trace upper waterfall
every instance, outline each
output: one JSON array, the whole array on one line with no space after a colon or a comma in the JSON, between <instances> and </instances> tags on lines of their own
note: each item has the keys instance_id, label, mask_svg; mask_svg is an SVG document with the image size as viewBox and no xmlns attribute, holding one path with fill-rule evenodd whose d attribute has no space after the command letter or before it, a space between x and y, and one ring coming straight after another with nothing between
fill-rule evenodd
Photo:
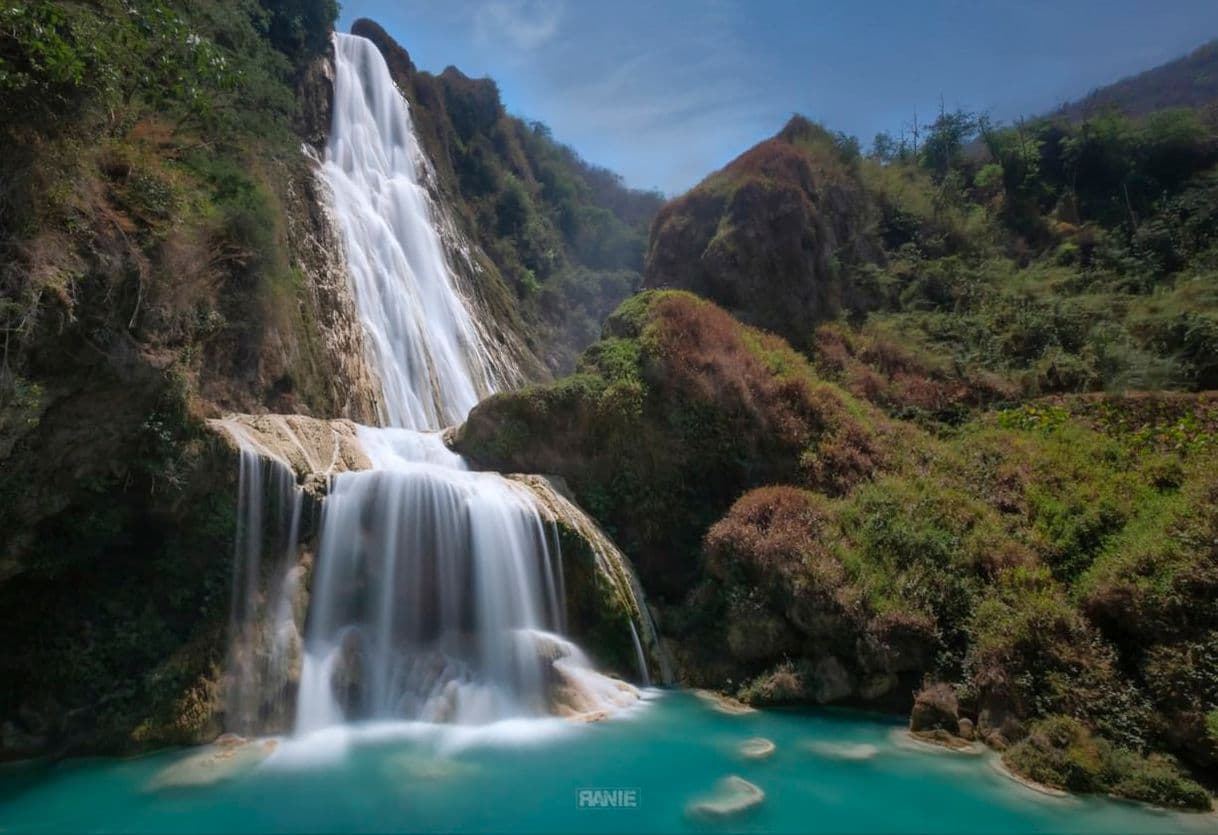
<instances>
[{"instance_id":1,"label":"upper waterfall","mask_svg":"<svg viewBox=\"0 0 1218 835\"><path fill-rule=\"evenodd\" d=\"M459 422L480 399L496 390L492 357L449 268L427 194L418 177L424 160L411 123L408 104L395 85L382 55L373 43L359 36L335 35L335 76L332 124L323 170L333 192L334 209L342 235L355 298L383 384L383 419L391 426L435 430Z\"/></svg>"}]
</instances>

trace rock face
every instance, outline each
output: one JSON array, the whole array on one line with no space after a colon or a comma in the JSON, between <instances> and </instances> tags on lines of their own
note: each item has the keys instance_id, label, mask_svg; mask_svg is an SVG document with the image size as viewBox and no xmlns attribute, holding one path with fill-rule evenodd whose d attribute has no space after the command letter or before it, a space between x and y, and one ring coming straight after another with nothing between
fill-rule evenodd
<instances>
[{"instance_id":1,"label":"rock face","mask_svg":"<svg viewBox=\"0 0 1218 835\"><path fill-rule=\"evenodd\" d=\"M343 419L324 421L297 415L231 415L225 418L208 421L209 428L220 438L230 442L234 453L243 448L250 448L263 458L280 463L294 474L298 482L310 489L317 498L324 495L327 477L341 472L365 470L372 465L358 441L356 423Z\"/></svg>"},{"instance_id":2,"label":"rock face","mask_svg":"<svg viewBox=\"0 0 1218 835\"><path fill-rule=\"evenodd\" d=\"M952 734L959 734L960 724L958 703L954 688L950 684L936 683L923 688L917 695L911 714L910 729L916 732L926 732L938 730L944 730Z\"/></svg>"},{"instance_id":3,"label":"rock face","mask_svg":"<svg viewBox=\"0 0 1218 835\"><path fill-rule=\"evenodd\" d=\"M42 225L28 245L30 279L63 270L61 294L38 293L20 356L14 349L9 361L31 395L13 405L0 399L0 589L0 605L9 614L0 628L0 720L13 728L0 742L0 758L24 755L32 738L46 751L112 751L199 741L214 736L218 681L228 617L236 474L225 438L206 432L204 420L230 410L299 412L376 420L378 384L364 360L363 339L315 159L297 149L322 147L329 127L330 88L324 57L306 69L296 96L301 105L300 136L264 156L207 159L209 142L195 143L208 171L223 172L224 186L182 174L176 145L145 122L115 142L116 151L82 156L77 179L79 229ZM138 182L169 198L156 215L122 197Z\"/></svg>"},{"instance_id":4,"label":"rock face","mask_svg":"<svg viewBox=\"0 0 1218 835\"><path fill-rule=\"evenodd\" d=\"M644 599L641 585L629 560L591 518L571 500L563 482L534 475L512 475L536 494L544 519L557 527L567 602L568 632L577 642L594 653L598 667L649 683L672 684L671 662L660 641Z\"/></svg>"},{"instance_id":5,"label":"rock face","mask_svg":"<svg viewBox=\"0 0 1218 835\"><path fill-rule=\"evenodd\" d=\"M685 195L664 206L654 222L645 269L645 286L684 288L714 301L745 322L780 334L799 347L809 347L816 323L834 318L842 310L865 310L875 301L846 277L845 265L880 258L881 248L871 235L873 209L855 171L825 130L797 116L775 137L751 149Z\"/></svg>"}]
</instances>

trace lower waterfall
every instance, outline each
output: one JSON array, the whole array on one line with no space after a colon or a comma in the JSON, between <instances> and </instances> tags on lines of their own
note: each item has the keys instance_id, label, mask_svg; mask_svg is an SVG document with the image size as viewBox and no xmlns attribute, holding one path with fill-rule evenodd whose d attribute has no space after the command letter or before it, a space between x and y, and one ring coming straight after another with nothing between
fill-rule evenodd
<instances>
[{"instance_id":1,"label":"lower waterfall","mask_svg":"<svg viewBox=\"0 0 1218 835\"><path fill-rule=\"evenodd\" d=\"M551 532L543 523L529 489L496 474L470 471L461 458L446 448L439 434L397 429L360 428L360 439L373 464L373 470L336 475L324 506L296 726L303 732L353 718L392 718L477 724L508 716L542 715L549 712L554 660L577 661L554 633L563 629L561 568Z\"/></svg>"}]
</instances>

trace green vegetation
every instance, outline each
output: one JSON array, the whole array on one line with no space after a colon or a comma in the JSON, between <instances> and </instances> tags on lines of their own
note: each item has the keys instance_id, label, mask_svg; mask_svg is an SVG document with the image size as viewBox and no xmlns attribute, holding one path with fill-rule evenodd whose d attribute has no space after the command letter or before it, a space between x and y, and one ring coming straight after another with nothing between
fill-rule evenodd
<instances>
[{"instance_id":1,"label":"green vegetation","mask_svg":"<svg viewBox=\"0 0 1218 835\"><path fill-rule=\"evenodd\" d=\"M860 176L880 203L878 233L884 243L885 263L860 269L859 279L882 290L862 329L865 334L898 335L924 365L953 368L958 376L999 375L1025 394L1132 389L1206 389L1218 384L1214 375L1218 296L1215 226L1218 126L1192 110L1160 111L1136 121L1109 111L1076 123L1055 119L999 129L964 112L942 113L918 151L885 139L860 167ZM877 364L864 361L860 368L838 370L838 377L852 390L864 385Z\"/></svg>"},{"instance_id":2,"label":"green vegetation","mask_svg":"<svg viewBox=\"0 0 1218 835\"><path fill-rule=\"evenodd\" d=\"M205 440L200 419L224 408L299 407L338 411L332 362L314 331L322 302L301 290L303 267L290 230L309 226L303 191L312 177L300 147L297 85L327 46L334 1L189 3L170 0L63 2L0 2L0 182L0 329L3 333L0 397L0 601L6 613L0 669L0 717L38 745L0 753L18 757L47 749L124 751L143 746L199 741L214 733L215 677L222 655L232 569L221 556L231 549L235 496L231 463Z\"/></svg>"},{"instance_id":3,"label":"green vegetation","mask_svg":"<svg viewBox=\"0 0 1218 835\"><path fill-rule=\"evenodd\" d=\"M1056 119L999 129L965 112L943 113L917 147L881 137L867 158L841 137L799 118L659 212L647 259L647 284L695 291L728 310L673 288L646 292L623 303L565 381L491 399L473 412L459 442L469 454L499 468L560 472L636 561L685 680L762 702L859 700L909 708L904 695L926 680L948 688L982 740L1010 751L1009 765L1044 782L1190 808L1209 808L1208 794L1180 774L1178 762L1203 772L1218 762L1213 730L1218 694L1215 456L1218 424L1213 388L1218 326L1218 126L1190 111L1166 111L1135 120L1108 112L1075 124ZM728 312L791 340L741 325Z\"/></svg>"},{"instance_id":4,"label":"green vegetation","mask_svg":"<svg viewBox=\"0 0 1218 835\"><path fill-rule=\"evenodd\" d=\"M1001 746L1024 739L1038 717L1069 716L1111 751L1109 790L1175 805L1197 806L1196 788L1155 752L1168 751L1201 768L1215 755L1208 717L1218 693L1209 646L1218 627L1212 545L1217 530L1212 483L1217 425L1213 398L1188 395L1070 396L955 417L957 428L897 420L821 378L814 364L779 339L741 325L712 304L682 291L650 291L628 300L607 320L603 339L584 352L574 377L490 399L476 408L457 440L461 449L489 466L560 473L633 557L688 683L725 688L756 701L889 700L895 704L925 676L952 684L982 738ZM902 344L872 343L866 349L884 356L892 380L903 366ZM870 339L841 329L841 339Z\"/></svg>"},{"instance_id":5,"label":"green vegetation","mask_svg":"<svg viewBox=\"0 0 1218 835\"><path fill-rule=\"evenodd\" d=\"M958 423L976 406L1047 393L1149 389L1199 390L1218 386L1218 236L1218 122L1193 110L1172 110L1133 119L1108 111L1076 123L1053 118L1002 129L966 112L943 112L916 145L881 134L862 158L840 137L799 117L660 212L647 259L646 285L689 289L718 303L744 321L774 331L811 354L824 374L895 414Z\"/></svg>"},{"instance_id":6,"label":"green vegetation","mask_svg":"<svg viewBox=\"0 0 1218 835\"><path fill-rule=\"evenodd\" d=\"M1037 782L1078 792L1104 792L1157 805L1202 810L1210 809L1210 796L1197 783L1182 777L1171 761L1155 756L1146 757L1128 749L1120 748L1092 735L1084 725L1066 717L1057 716L1042 720L1033 725L1027 738L1003 754L1006 763Z\"/></svg>"}]
</instances>

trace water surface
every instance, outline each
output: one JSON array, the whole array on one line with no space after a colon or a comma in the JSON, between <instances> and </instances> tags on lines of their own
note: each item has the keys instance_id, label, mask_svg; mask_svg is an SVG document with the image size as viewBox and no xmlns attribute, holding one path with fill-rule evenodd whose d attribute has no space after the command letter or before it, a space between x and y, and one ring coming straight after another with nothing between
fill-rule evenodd
<instances>
[{"instance_id":1,"label":"water surface","mask_svg":"<svg viewBox=\"0 0 1218 835\"><path fill-rule=\"evenodd\" d=\"M199 786L163 786L195 749L124 760L88 760L0 768L0 831L214 832L497 831L531 832L622 831L930 832L989 833L1073 832L1213 832L1215 817L1169 813L1099 798L1047 798L996 773L982 757L925 750L900 744L902 725L893 720L845 711L768 711L728 716L688 693L665 693L617 718L588 725L558 720L512 720L477 729L401 723L380 723L328 729L300 740L284 741L267 760L246 763L236 776ZM735 817L708 821L691 815L690 805L713 793L718 782L730 775L740 776L766 793L762 804ZM775 742L775 751L766 759L742 756L741 743L760 736ZM617 807L587 806L617 798Z\"/></svg>"}]
</instances>

